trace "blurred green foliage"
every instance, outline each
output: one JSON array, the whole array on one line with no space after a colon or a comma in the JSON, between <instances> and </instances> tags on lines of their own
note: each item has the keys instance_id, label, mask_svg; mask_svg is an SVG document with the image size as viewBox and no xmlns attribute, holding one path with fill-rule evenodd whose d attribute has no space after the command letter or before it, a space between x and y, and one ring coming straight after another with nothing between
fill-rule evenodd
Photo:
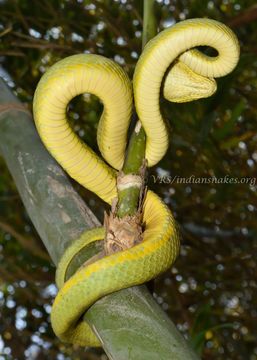
<instances>
[{"instance_id":1,"label":"blurred green foliage","mask_svg":"<svg viewBox=\"0 0 257 360\"><path fill-rule=\"evenodd\" d=\"M194 17L209 17L230 25L238 35L241 45L241 58L237 69L230 75L218 81L218 91L212 98L186 104L172 104L161 100L163 114L170 124L171 132L169 153L156 168L149 171L149 184L171 207L181 227L182 239L181 254L174 267L156 281L155 298L176 323L179 330L186 336L190 335L194 346L204 359L257 360L257 292L256 265L257 243L256 237L257 187L256 181L257 157L256 112L257 80L256 42L257 34L257 7L254 0L194 0L156 0L156 17L160 30L181 20ZM2 66L0 72L18 97L31 107L34 90L42 74L58 60L72 54L84 52L102 54L120 63L132 78L133 71L141 50L142 22L142 0L52 0L1 0L0 5L0 59ZM49 321L50 306L56 291L54 284L54 269L24 209L14 184L2 159L0 161L0 359L75 359L102 360L107 359L101 350L86 350L61 344L54 336ZM84 95L73 100L69 109L70 118L75 130L92 148L97 149L95 138L97 123L103 107L94 96ZM74 184L101 220L103 215L103 204L97 197ZM218 180L207 183L197 183L197 179L214 179ZM238 180L237 184L221 181L225 178Z\"/></svg>"}]
</instances>

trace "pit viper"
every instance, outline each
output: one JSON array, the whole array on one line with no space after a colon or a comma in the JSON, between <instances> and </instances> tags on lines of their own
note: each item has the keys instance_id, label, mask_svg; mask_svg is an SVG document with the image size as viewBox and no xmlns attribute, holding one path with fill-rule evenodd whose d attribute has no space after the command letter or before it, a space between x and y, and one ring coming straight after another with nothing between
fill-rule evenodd
<instances>
[{"instance_id":1,"label":"pit viper","mask_svg":"<svg viewBox=\"0 0 257 360\"><path fill-rule=\"evenodd\" d=\"M137 114L146 134L146 158L149 166L155 165L165 155L168 145L169 132L160 110L160 94L170 101L181 102L190 101L210 96L216 91L215 77L221 77L231 72L235 67L239 58L239 46L237 38L229 28L217 21L206 19L188 19L164 30L147 43L136 65L132 84L127 74L117 63L103 56L91 54L82 54L70 56L56 63L43 75L36 89L33 104L33 109L36 126L43 142L51 154L72 178L110 204L117 195L116 184L116 173L122 168L127 140L127 134L132 112L133 96ZM100 346L100 342L89 326L81 317L89 307L100 298L117 290L146 282L169 268L175 260L179 250L179 238L173 217L169 209L156 194L148 190L143 207L143 219L145 226L142 242L129 249L106 256L80 269L67 280L65 275L68 264L77 251L93 241L104 239L104 228L89 230L67 250L60 262L57 271L57 283L59 290L53 305L51 315L52 326L57 336L64 341L83 345ZM75 134L68 121L66 114L67 106L72 98L83 93L95 94L102 101L104 108L98 125L97 140L103 159L99 157ZM217 51L217 56L208 56L195 47L206 46L213 48Z\"/></svg>"}]
</instances>

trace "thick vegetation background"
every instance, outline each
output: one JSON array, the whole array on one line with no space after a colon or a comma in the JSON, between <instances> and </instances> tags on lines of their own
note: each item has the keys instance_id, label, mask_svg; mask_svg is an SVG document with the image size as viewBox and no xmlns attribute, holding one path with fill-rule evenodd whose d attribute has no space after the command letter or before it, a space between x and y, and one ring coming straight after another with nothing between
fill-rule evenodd
<instances>
[{"instance_id":1,"label":"thick vegetation background","mask_svg":"<svg viewBox=\"0 0 257 360\"><path fill-rule=\"evenodd\" d=\"M187 104L171 104L161 99L163 114L170 124L171 138L169 151L161 163L149 172L149 184L170 206L181 228L182 238L181 254L174 267L156 281L155 296L158 302L169 315L183 334L191 337L194 346L204 359L257 360L257 281L256 277L257 229L256 224L257 194L256 73L257 8L255 1L225 0L208 1L200 0L156 0L156 16L160 30L186 18L209 17L226 23L237 33L241 44L241 58L237 69L228 77L218 80L218 92L212 98ZM142 1L134 0L73 0L28 0L0 0L0 72L17 96L31 107L34 91L41 76L56 61L72 54L87 52L105 55L121 64L131 77L141 50L142 20ZM49 317L52 301L56 293L54 282L54 268L40 241L28 217L5 164L0 157L0 359L74 359L103 360L107 357L99 350L86 350L61 344L55 337L50 326ZM102 106L96 98L86 95L75 99L70 106L70 118L75 130L92 148L96 149L95 135ZM99 218L103 219L103 202L74 183ZM211 178L239 179L237 184L215 182L207 184L198 184L196 179Z\"/></svg>"}]
</instances>

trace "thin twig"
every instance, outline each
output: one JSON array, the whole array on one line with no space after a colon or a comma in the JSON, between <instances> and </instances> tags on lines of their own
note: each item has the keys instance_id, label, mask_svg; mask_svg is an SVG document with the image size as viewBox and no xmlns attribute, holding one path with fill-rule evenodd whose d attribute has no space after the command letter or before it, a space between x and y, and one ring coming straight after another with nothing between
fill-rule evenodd
<instances>
[{"instance_id":1,"label":"thin twig","mask_svg":"<svg viewBox=\"0 0 257 360\"><path fill-rule=\"evenodd\" d=\"M0 221L0 227L3 231L8 233L16 239L22 246L23 247L28 250L33 254L45 260L50 260L48 254L44 251L38 246L37 246L35 242L30 239L28 239L22 235L17 232L11 225L6 223L7 222Z\"/></svg>"}]
</instances>

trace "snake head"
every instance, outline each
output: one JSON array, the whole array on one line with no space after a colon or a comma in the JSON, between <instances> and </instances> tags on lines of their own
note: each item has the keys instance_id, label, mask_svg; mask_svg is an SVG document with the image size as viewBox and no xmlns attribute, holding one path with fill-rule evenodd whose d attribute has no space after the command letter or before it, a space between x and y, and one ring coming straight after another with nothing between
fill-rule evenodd
<instances>
[{"instance_id":1,"label":"snake head","mask_svg":"<svg viewBox=\"0 0 257 360\"><path fill-rule=\"evenodd\" d=\"M210 78L200 75L193 71L185 64L181 61L177 61L168 72L164 81L163 93L166 100L179 103L186 102L208 97L212 95L216 92L217 87L216 82L213 78Z\"/></svg>"}]
</instances>

